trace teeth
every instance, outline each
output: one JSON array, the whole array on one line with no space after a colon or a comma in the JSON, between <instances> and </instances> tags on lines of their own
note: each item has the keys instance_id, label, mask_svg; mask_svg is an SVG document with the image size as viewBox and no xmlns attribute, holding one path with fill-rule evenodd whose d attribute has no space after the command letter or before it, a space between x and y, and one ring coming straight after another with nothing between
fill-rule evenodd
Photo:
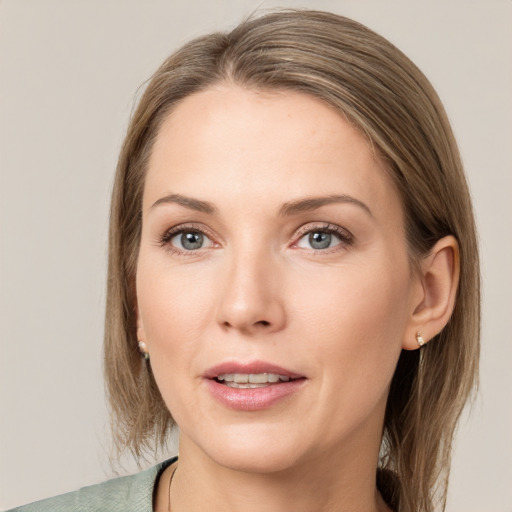
<instances>
[{"instance_id":1,"label":"teeth","mask_svg":"<svg viewBox=\"0 0 512 512\"><path fill-rule=\"evenodd\" d=\"M251 374L248 376L249 380L249 382L255 384L268 383L268 374L264 373L262 374Z\"/></svg>"},{"instance_id":2,"label":"teeth","mask_svg":"<svg viewBox=\"0 0 512 512\"><path fill-rule=\"evenodd\" d=\"M246 386L230 386L233 387L240 387L245 388L256 387L260 387L269 383L275 383L280 381L285 382L290 381L290 377L282 375L269 373L251 374L246 374L236 373L234 374L222 374L217 377L217 380L224 381L227 385L236 384L249 384Z\"/></svg>"},{"instance_id":3,"label":"teeth","mask_svg":"<svg viewBox=\"0 0 512 512\"><path fill-rule=\"evenodd\" d=\"M256 388L267 387L269 383L262 383L258 384L254 383L242 383L230 382L226 382L226 385L233 388L244 389L252 389Z\"/></svg>"}]
</instances>

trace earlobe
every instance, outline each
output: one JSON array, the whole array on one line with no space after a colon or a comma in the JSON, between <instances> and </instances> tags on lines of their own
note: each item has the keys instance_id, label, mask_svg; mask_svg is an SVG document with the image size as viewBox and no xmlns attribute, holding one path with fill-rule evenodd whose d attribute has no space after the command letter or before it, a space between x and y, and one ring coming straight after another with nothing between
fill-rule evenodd
<instances>
[{"instance_id":1,"label":"earlobe","mask_svg":"<svg viewBox=\"0 0 512 512\"><path fill-rule=\"evenodd\" d=\"M146 343L146 337L143 325L138 308L137 306L136 310L137 328L137 332L138 348L142 356L147 360L149 359L149 352Z\"/></svg>"},{"instance_id":2,"label":"earlobe","mask_svg":"<svg viewBox=\"0 0 512 512\"><path fill-rule=\"evenodd\" d=\"M145 339L145 333L142 320L140 314L140 313L139 309L137 304L135 307L136 320L137 334L137 339L140 340L144 341Z\"/></svg>"},{"instance_id":3,"label":"earlobe","mask_svg":"<svg viewBox=\"0 0 512 512\"><path fill-rule=\"evenodd\" d=\"M434 246L427 256L421 261L418 278L421 289L421 296L413 306L409 324L404 336L402 348L409 350L420 348L440 332L448 322L454 309L456 295L459 278L459 248L457 240L452 235L441 238Z\"/></svg>"}]
</instances>

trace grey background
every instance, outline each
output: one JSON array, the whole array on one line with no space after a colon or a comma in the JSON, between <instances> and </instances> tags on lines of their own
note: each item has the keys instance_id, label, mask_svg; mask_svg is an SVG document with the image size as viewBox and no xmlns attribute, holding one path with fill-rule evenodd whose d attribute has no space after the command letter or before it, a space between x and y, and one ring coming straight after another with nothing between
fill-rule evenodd
<instances>
[{"instance_id":1,"label":"grey background","mask_svg":"<svg viewBox=\"0 0 512 512\"><path fill-rule=\"evenodd\" d=\"M172 50L192 37L214 29L227 29L259 6L310 6L354 17L389 38L420 66L436 87L448 110L466 165L479 223L483 262L484 312L481 389L471 415L464 418L457 437L448 510L452 512L512 512L512 347L509 320L512 315L512 180L510 151L512 140L512 0L429 1L395 0L280 1L202 0L0 0L0 510L103 480L113 475L108 458L109 438L101 372L101 349L106 259L106 238L109 194L117 155L138 88ZM125 471L135 470L134 464L127 463Z\"/></svg>"}]
</instances>

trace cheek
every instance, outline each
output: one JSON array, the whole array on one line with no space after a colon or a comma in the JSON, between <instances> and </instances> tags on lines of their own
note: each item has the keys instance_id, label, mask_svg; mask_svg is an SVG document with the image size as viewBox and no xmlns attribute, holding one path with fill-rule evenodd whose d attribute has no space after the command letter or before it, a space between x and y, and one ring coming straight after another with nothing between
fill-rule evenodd
<instances>
[{"instance_id":1,"label":"cheek","mask_svg":"<svg viewBox=\"0 0 512 512\"><path fill-rule=\"evenodd\" d=\"M303 359L307 358L309 367L319 390L317 397L311 404L311 418L321 418L321 429L327 442L335 442L340 436L340 432L349 432L377 417L376 428L380 430L380 415L385 407L389 386L401 351L402 339L407 317L408 282L403 275L393 275L376 266L371 273L354 267L339 269L324 280L317 276L310 294L301 294L298 307L304 314L298 331L303 339Z\"/></svg>"},{"instance_id":2,"label":"cheek","mask_svg":"<svg viewBox=\"0 0 512 512\"><path fill-rule=\"evenodd\" d=\"M212 306L212 300L215 294L213 284L207 278L207 274L191 265L189 270L177 272L170 269L168 264L163 265L154 260L146 260L141 256L139 263L137 275L137 296L139 312L148 342L155 349L159 350L161 344L170 348L180 339L180 347L189 340L197 338L202 331Z\"/></svg>"},{"instance_id":3,"label":"cheek","mask_svg":"<svg viewBox=\"0 0 512 512\"><path fill-rule=\"evenodd\" d=\"M344 373L357 374L360 380L378 378L389 379L393 372L401 349L404 331L406 327L409 297L409 282L406 273L392 270L402 266L389 264L353 266L334 269L323 277L318 275L302 288L308 292L299 295L296 309L303 312L302 329L321 349L311 353L311 357L329 368L343 368Z\"/></svg>"},{"instance_id":4,"label":"cheek","mask_svg":"<svg viewBox=\"0 0 512 512\"><path fill-rule=\"evenodd\" d=\"M182 271L178 272L169 267L169 263L163 258L147 258L140 254L137 272L137 297L139 314L150 356L150 362L155 379L167 406L177 421L182 416L184 396L187 406L194 406L194 385L197 381L196 369L193 363L204 346L204 335L205 323L210 315L212 298L214 294L203 272Z\"/></svg>"}]
</instances>

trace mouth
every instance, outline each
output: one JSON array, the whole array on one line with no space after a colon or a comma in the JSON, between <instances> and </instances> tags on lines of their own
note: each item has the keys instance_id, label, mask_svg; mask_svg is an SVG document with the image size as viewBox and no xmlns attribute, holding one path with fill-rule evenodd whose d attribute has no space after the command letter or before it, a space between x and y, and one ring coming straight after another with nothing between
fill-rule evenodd
<instances>
[{"instance_id":1,"label":"mouth","mask_svg":"<svg viewBox=\"0 0 512 512\"><path fill-rule=\"evenodd\" d=\"M300 377L293 378L289 376L275 373L227 373L218 375L215 379L217 382L236 389L253 389L267 387L277 384L294 380L298 380Z\"/></svg>"},{"instance_id":2,"label":"mouth","mask_svg":"<svg viewBox=\"0 0 512 512\"><path fill-rule=\"evenodd\" d=\"M245 364L232 362L227 362L212 368L203 375L211 396L223 405L231 409L243 411L256 411L272 407L282 400L293 396L300 391L307 380L305 376L275 365L263 362L254 362Z\"/></svg>"}]
</instances>

